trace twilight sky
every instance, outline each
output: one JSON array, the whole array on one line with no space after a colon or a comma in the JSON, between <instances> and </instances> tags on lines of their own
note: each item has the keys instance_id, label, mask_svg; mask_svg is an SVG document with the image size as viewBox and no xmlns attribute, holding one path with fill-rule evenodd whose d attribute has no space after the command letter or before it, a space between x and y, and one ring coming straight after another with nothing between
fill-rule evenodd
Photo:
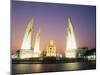
<instances>
[{"instance_id":1,"label":"twilight sky","mask_svg":"<svg viewBox=\"0 0 100 75\"><path fill-rule=\"evenodd\" d=\"M38 30L39 26L41 29L41 34L40 32L41 40L41 50L42 50L46 49L48 45L50 40L54 40L57 48L58 53L59 52L64 52L65 46L65 34L67 23L68 18L70 15L72 21L76 37L77 44L78 48L82 47L95 48L96 42L95 44L96 36L96 7L94 6L88 6L78 5L64 4L46 3L31 2L17 1L12 1L11 10L11 50L13 54L16 50L20 49L22 41L25 31L26 28L28 23L31 20L32 16L34 18L33 31L33 38L34 40L34 36Z\"/></svg>"}]
</instances>

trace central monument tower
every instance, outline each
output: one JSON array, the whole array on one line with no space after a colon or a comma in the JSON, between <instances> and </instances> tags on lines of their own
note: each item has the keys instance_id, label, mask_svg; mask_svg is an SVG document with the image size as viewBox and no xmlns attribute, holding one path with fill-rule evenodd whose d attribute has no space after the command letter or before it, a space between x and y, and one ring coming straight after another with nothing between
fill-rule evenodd
<instances>
[{"instance_id":1,"label":"central monument tower","mask_svg":"<svg viewBox=\"0 0 100 75\"><path fill-rule=\"evenodd\" d=\"M46 56L51 57L56 57L56 47L53 40L50 40L49 46L47 48L47 52Z\"/></svg>"}]
</instances>

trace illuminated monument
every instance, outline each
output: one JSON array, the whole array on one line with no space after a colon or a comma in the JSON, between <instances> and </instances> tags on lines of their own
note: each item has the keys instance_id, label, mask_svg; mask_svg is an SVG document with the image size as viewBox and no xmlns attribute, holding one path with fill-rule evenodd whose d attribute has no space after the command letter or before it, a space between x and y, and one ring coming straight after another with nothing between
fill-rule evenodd
<instances>
[{"instance_id":1,"label":"illuminated monument","mask_svg":"<svg viewBox=\"0 0 100 75\"><path fill-rule=\"evenodd\" d=\"M22 59L27 58L31 58L33 54L31 53L33 53L32 48L32 35L33 27L32 29L33 21L33 17L30 22L29 22L27 27L25 33L22 44L20 51L20 58Z\"/></svg>"},{"instance_id":2,"label":"illuminated monument","mask_svg":"<svg viewBox=\"0 0 100 75\"><path fill-rule=\"evenodd\" d=\"M33 57L40 57L40 52L41 54L40 49L40 27L35 37L35 40L33 53Z\"/></svg>"},{"instance_id":3,"label":"illuminated monument","mask_svg":"<svg viewBox=\"0 0 100 75\"><path fill-rule=\"evenodd\" d=\"M47 49L47 52L46 56L51 57L56 57L56 47L53 40L50 40L50 43Z\"/></svg>"},{"instance_id":4,"label":"illuminated monument","mask_svg":"<svg viewBox=\"0 0 100 75\"><path fill-rule=\"evenodd\" d=\"M22 44L20 51L20 58L22 59L35 57L39 57L41 52L40 51L40 28L38 31L35 37L34 46L33 50L32 47L32 37L33 27L32 29L33 21L33 17L30 22L29 22L27 27L25 33Z\"/></svg>"},{"instance_id":5,"label":"illuminated monument","mask_svg":"<svg viewBox=\"0 0 100 75\"><path fill-rule=\"evenodd\" d=\"M72 19L68 18L68 26L66 32L67 30L66 35L67 33L66 38L66 57L69 58L76 58L76 53L77 53L76 49L77 49L75 35L74 31L71 20Z\"/></svg>"},{"instance_id":6,"label":"illuminated monument","mask_svg":"<svg viewBox=\"0 0 100 75\"><path fill-rule=\"evenodd\" d=\"M23 39L22 44L19 55L20 58L23 59L27 58L40 57L41 52L40 47L40 27L37 33L36 34L34 43L34 47L32 50L32 37L33 27L32 26L34 21L33 18L29 21L29 22L25 32L24 38ZM66 49L65 54L66 52L66 58L76 58L77 48L76 43L74 30L72 25L71 20L72 19L68 18L68 26L66 32ZM47 51L46 56L49 57L56 57L57 56L55 43L54 42L53 40L50 40L50 43L48 47L47 46Z\"/></svg>"}]
</instances>

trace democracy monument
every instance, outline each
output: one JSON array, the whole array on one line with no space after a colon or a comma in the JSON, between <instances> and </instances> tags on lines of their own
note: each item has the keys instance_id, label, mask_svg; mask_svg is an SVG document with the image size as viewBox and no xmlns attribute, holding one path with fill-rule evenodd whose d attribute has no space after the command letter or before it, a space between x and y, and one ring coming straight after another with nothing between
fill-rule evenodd
<instances>
[{"instance_id":1,"label":"democracy monument","mask_svg":"<svg viewBox=\"0 0 100 75\"><path fill-rule=\"evenodd\" d=\"M35 36L34 41L34 45L32 49L32 33L35 33L33 32L34 28L33 29L34 22L34 18L32 18L29 22L28 24L25 32L24 35L21 47L19 51L19 57L17 58L21 59L36 58L41 57L41 51L43 50L40 50L40 41L41 43L40 32L41 34L40 27L38 30ZM68 23L66 27L66 33L65 31L66 35L65 48L66 46L65 51L65 57L68 58L76 58L77 52L77 47L76 42L74 29L72 24L71 19L72 18L68 17ZM56 42L55 41L51 39L46 51L46 57L57 57L57 53Z\"/></svg>"}]
</instances>

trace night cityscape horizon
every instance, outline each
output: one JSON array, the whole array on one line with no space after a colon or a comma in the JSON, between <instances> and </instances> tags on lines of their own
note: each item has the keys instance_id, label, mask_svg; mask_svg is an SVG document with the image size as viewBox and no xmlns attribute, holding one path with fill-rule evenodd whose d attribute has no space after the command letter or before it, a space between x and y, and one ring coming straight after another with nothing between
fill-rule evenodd
<instances>
[{"instance_id":1,"label":"night cityscape horizon","mask_svg":"<svg viewBox=\"0 0 100 75\"><path fill-rule=\"evenodd\" d=\"M96 6L82 5L63 4L55 3L34 2L16 1L12 0L11 3L11 49L12 69L12 74L14 75L19 74L48 72L68 71L81 70L87 70L96 69Z\"/></svg>"},{"instance_id":2,"label":"night cityscape horizon","mask_svg":"<svg viewBox=\"0 0 100 75\"><path fill-rule=\"evenodd\" d=\"M57 6L58 4L53 5L55 4L46 3L48 4L42 3L32 2L26 2L12 1L12 7L13 5L11 12L12 12L11 16L12 15L11 19L12 19L11 23L12 35L11 34L12 40L12 44L11 49L12 53L14 53L21 48L21 44L25 30L26 27L29 20L33 17L34 17L34 27L33 25L34 30L33 37L34 37L36 32L37 32L39 26L41 29L41 35L40 33L41 39L41 49L44 50L47 46L50 40L54 40L56 44L58 52L64 53L63 52L65 49L65 32L67 23L67 19L69 15L71 17L74 29L75 30L76 40L78 48L88 47L89 49L94 48L96 48L96 44L95 39L96 39L95 34L96 36L95 24L96 24L95 21L96 16L95 15L95 7L93 6L87 6L75 5L73 8L73 5L66 5L60 4L62 5ZM25 5L27 4L28 6ZM34 42L33 40L32 42ZM73 13L74 12L76 13ZM89 16L86 16L87 15Z\"/></svg>"}]
</instances>

